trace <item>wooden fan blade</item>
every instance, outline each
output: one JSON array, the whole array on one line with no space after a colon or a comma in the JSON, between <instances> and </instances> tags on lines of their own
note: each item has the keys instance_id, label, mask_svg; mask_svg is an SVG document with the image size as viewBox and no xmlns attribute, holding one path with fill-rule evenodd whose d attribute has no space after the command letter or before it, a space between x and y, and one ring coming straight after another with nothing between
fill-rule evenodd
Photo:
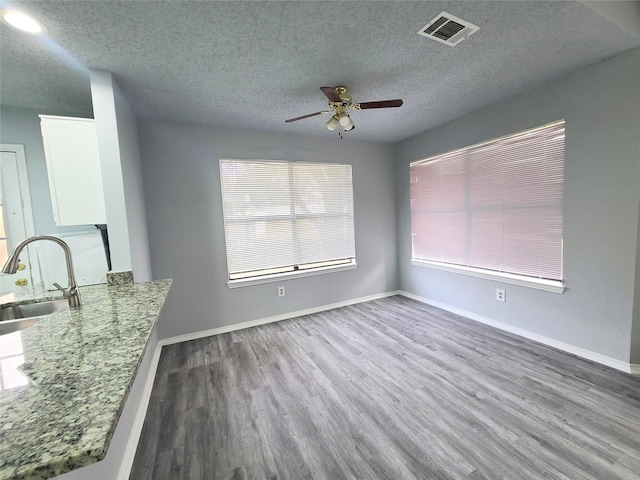
<instances>
[{"instance_id":1,"label":"wooden fan blade","mask_svg":"<svg viewBox=\"0 0 640 480\"><path fill-rule=\"evenodd\" d=\"M320 111L318 112L317 112L298 117L285 120L285 123L289 123L300 120L319 115L329 112L327 111Z\"/></svg>"},{"instance_id":2,"label":"wooden fan blade","mask_svg":"<svg viewBox=\"0 0 640 480\"><path fill-rule=\"evenodd\" d=\"M391 100L371 102L360 103L359 106L360 109L385 108L394 107L399 107L403 105L403 100L399 99L394 99L396 100Z\"/></svg>"},{"instance_id":3,"label":"wooden fan blade","mask_svg":"<svg viewBox=\"0 0 640 480\"><path fill-rule=\"evenodd\" d=\"M336 87L321 87L320 89L331 102L341 103L343 101L335 88Z\"/></svg>"}]
</instances>

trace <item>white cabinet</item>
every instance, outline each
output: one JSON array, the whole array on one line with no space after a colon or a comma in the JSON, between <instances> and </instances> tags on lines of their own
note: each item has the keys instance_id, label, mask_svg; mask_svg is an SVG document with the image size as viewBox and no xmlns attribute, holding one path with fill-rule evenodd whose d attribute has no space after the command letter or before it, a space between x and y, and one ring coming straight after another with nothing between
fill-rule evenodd
<instances>
[{"instance_id":1,"label":"white cabinet","mask_svg":"<svg viewBox=\"0 0 640 480\"><path fill-rule=\"evenodd\" d=\"M92 119L40 115L42 132L55 223L60 226L67 225L107 224L106 219L102 181L95 123Z\"/></svg>"}]
</instances>

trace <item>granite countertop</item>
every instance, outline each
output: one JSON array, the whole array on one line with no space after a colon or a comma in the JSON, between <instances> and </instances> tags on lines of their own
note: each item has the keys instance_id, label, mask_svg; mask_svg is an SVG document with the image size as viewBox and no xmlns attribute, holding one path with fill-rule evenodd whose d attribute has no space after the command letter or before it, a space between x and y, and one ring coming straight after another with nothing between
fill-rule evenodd
<instances>
[{"instance_id":1,"label":"granite countertop","mask_svg":"<svg viewBox=\"0 0 640 480\"><path fill-rule=\"evenodd\" d=\"M104 458L151 334L170 287L171 279L152 282L112 286L98 285L79 288L83 304L80 309L64 308L44 318L37 324L22 331L0 336L0 479L49 478L96 462ZM37 294L22 296L4 296L1 303L33 303ZM60 298L57 292L51 293L42 298Z\"/></svg>"}]
</instances>

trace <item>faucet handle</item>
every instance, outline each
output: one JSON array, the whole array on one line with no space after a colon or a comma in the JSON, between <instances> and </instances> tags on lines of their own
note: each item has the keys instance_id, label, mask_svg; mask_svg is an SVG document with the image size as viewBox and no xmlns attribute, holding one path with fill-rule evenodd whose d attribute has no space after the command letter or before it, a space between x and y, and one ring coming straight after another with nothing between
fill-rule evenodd
<instances>
[{"instance_id":1,"label":"faucet handle","mask_svg":"<svg viewBox=\"0 0 640 480\"><path fill-rule=\"evenodd\" d=\"M60 285L54 281L53 285L59 290L63 293L63 297L67 299L70 307L73 308L79 308L82 304L79 291L77 286L71 286L68 288L64 288Z\"/></svg>"}]
</instances>

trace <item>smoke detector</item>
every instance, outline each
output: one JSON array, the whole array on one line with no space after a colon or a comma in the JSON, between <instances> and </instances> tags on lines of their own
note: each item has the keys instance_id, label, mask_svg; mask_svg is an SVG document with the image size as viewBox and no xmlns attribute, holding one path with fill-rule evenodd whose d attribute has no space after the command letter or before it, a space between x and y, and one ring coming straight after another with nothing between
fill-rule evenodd
<instances>
[{"instance_id":1,"label":"smoke detector","mask_svg":"<svg viewBox=\"0 0 640 480\"><path fill-rule=\"evenodd\" d=\"M480 27L445 11L443 11L416 33L423 36L451 46L456 45L480 29Z\"/></svg>"}]
</instances>

